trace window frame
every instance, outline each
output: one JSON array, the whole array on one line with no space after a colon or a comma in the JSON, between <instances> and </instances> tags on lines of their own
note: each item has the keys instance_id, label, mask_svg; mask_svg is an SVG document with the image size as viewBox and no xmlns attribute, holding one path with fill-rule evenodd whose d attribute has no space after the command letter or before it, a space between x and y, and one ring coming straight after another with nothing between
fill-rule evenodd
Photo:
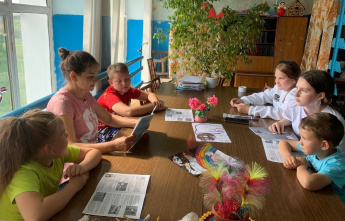
<instances>
[{"instance_id":1,"label":"window frame","mask_svg":"<svg viewBox=\"0 0 345 221\"><path fill-rule=\"evenodd\" d=\"M17 65L17 58L15 40L14 32L13 15L15 13L24 13L45 14L47 15L48 33L49 42L50 68L50 80L52 91L56 91L57 86L56 83L56 79L54 71L54 60L53 39L52 16L53 15L52 8L52 0L46 0L47 6L36 6L20 4L16 4L12 3L12 0L5 0L4 2L0 2L0 16L3 16L4 20L4 29L6 37L5 36L6 43L8 72L11 90L12 110L15 110L21 107L20 99L19 82L18 72Z\"/></svg>"}]
</instances>

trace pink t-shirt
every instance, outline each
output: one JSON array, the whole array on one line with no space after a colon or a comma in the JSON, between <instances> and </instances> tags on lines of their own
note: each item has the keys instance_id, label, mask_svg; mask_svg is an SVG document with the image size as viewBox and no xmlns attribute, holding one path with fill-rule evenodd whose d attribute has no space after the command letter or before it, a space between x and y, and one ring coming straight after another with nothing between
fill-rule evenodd
<instances>
[{"instance_id":1,"label":"pink t-shirt","mask_svg":"<svg viewBox=\"0 0 345 221\"><path fill-rule=\"evenodd\" d=\"M47 106L47 110L59 116L66 115L70 116L73 120L73 124L76 136L77 142L88 143L94 143L97 141L98 123L98 119L95 110L95 105L96 101L90 92L84 92L85 101L80 100L71 93L66 90L65 88L61 88L50 100Z\"/></svg>"}]
</instances>

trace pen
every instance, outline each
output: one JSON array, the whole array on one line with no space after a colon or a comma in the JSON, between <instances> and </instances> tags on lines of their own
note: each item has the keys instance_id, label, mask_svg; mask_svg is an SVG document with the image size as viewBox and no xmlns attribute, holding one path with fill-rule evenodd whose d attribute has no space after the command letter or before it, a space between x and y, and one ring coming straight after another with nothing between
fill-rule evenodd
<instances>
[{"instance_id":1,"label":"pen","mask_svg":"<svg viewBox=\"0 0 345 221\"><path fill-rule=\"evenodd\" d=\"M133 221L125 215L123 217L128 221Z\"/></svg>"},{"instance_id":2,"label":"pen","mask_svg":"<svg viewBox=\"0 0 345 221\"><path fill-rule=\"evenodd\" d=\"M116 219L115 217L116 221L120 221L117 217Z\"/></svg>"},{"instance_id":3,"label":"pen","mask_svg":"<svg viewBox=\"0 0 345 221\"><path fill-rule=\"evenodd\" d=\"M139 219L136 221L148 221L150 217L150 214L149 214L143 219Z\"/></svg>"},{"instance_id":4,"label":"pen","mask_svg":"<svg viewBox=\"0 0 345 221\"><path fill-rule=\"evenodd\" d=\"M150 217L150 214L148 214L144 219L144 221L148 221Z\"/></svg>"},{"instance_id":5,"label":"pen","mask_svg":"<svg viewBox=\"0 0 345 221\"><path fill-rule=\"evenodd\" d=\"M158 105L155 105L151 113L151 116L153 114L157 106Z\"/></svg>"}]
</instances>

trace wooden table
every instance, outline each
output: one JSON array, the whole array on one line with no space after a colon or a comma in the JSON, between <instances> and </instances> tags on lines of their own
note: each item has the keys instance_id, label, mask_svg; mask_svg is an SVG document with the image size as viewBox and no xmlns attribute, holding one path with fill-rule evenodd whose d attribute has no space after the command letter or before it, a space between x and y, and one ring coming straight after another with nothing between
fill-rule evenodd
<instances>
[{"instance_id":1,"label":"wooden table","mask_svg":"<svg viewBox=\"0 0 345 221\"><path fill-rule=\"evenodd\" d=\"M200 216L207 211L203 205L202 194L198 184L198 179L172 163L167 157L188 149L188 143L193 143L195 139L191 124L186 122L165 122L165 112L159 112L153 119L147 132L133 149L133 153L126 156L119 156L103 155L103 160L95 169L90 172L90 177L86 185L61 212L55 215L51 220L78 220L83 216L82 212L94 191L98 182L105 172L136 174L147 174L151 175L141 217L151 214L151 220L155 220L159 216L162 221L169 221L178 220L190 212L195 212ZM271 182L271 193L266 198L265 207L259 212L250 216L257 221L267 221L280 220L284 221L295 220L345 220L345 206L330 186L320 191L312 192L303 189L296 178L296 171L285 169L282 164L267 161L260 137L251 132L247 125L225 123L222 118L222 113L235 113L235 109L230 107L229 102L233 97L237 97L237 88L227 87L219 87L202 92L180 91L173 90L173 86L168 83L163 83L160 89L155 92L159 98L170 108L188 109L188 99L195 96L203 101L214 94L219 98L219 104L210 111L208 117L210 123L219 123L223 125L232 142L228 144L222 143L211 143L214 147L233 157L237 157L247 163L256 162L265 167L269 174ZM261 118L259 122L253 122L251 126L268 126L274 121ZM120 134L129 134L132 129L121 129ZM96 217L100 220L116 220L110 217ZM257 92L259 89L247 89L247 93ZM194 143L191 147L201 145L201 143Z\"/></svg>"}]
</instances>

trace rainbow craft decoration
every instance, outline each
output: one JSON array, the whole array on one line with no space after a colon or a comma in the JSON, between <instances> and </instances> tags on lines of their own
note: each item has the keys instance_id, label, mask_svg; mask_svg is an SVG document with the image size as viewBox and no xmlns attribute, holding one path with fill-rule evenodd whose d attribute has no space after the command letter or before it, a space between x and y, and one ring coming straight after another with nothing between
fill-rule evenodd
<instances>
[{"instance_id":1,"label":"rainbow craft decoration","mask_svg":"<svg viewBox=\"0 0 345 221\"><path fill-rule=\"evenodd\" d=\"M204 145L199 147L198 147L195 153L195 157L199 165L206 169L217 167L217 165L212 158L215 153L216 153L217 149L212 146L208 143Z\"/></svg>"}]
</instances>

